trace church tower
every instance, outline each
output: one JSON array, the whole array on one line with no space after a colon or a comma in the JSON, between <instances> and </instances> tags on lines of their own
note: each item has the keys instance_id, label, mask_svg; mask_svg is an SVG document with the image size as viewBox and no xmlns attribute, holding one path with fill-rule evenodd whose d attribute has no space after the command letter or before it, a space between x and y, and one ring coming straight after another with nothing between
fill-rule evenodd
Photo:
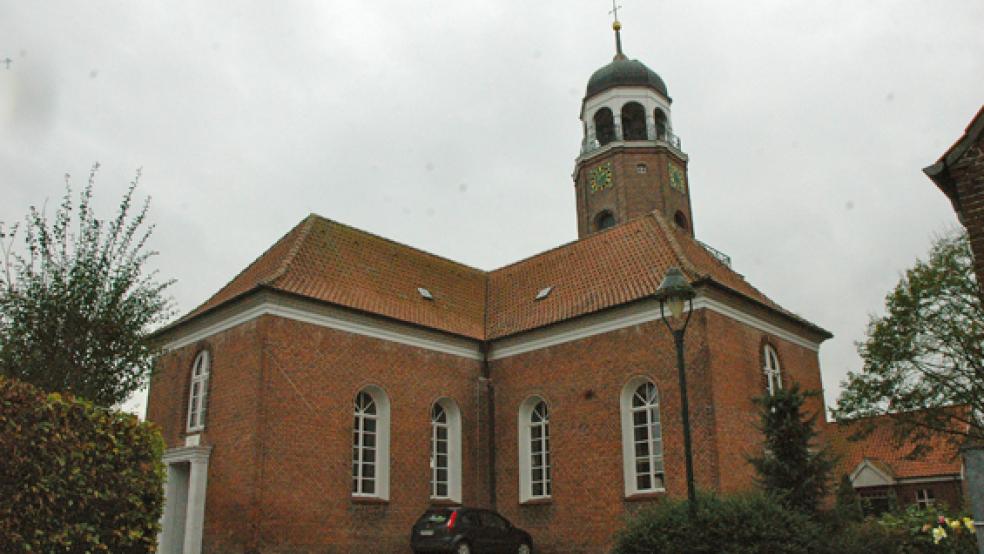
<instances>
[{"instance_id":1,"label":"church tower","mask_svg":"<svg viewBox=\"0 0 984 554\"><path fill-rule=\"evenodd\" d=\"M580 114L584 132L580 155L576 160L574 173L579 239L656 210L694 236L687 173L688 156L681 150L680 140L673 132L670 107L672 102L663 79L640 61L628 59L622 52L620 32L621 26L616 16L613 26L616 42L616 54L612 62L594 72L588 83Z\"/></svg>"}]
</instances>

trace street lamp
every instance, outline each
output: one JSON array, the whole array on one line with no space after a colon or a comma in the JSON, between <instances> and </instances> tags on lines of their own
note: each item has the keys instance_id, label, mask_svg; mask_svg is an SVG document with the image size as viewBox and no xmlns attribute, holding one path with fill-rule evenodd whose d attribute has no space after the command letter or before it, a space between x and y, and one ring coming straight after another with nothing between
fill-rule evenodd
<instances>
[{"instance_id":1,"label":"street lamp","mask_svg":"<svg viewBox=\"0 0 984 554\"><path fill-rule=\"evenodd\" d=\"M675 342L681 399L681 405L684 439L686 474L690 516L696 515L696 499L694 479L686 379L684 357L684 334L693 311L693 299L696 293L687 279L678 267L670 267L654 296L659 301L661 318L673 336ZM688 310L680 328L674 328L664 309L668 307L674 322L679 322L686 302Z\"/></svg>"}]
</instances>

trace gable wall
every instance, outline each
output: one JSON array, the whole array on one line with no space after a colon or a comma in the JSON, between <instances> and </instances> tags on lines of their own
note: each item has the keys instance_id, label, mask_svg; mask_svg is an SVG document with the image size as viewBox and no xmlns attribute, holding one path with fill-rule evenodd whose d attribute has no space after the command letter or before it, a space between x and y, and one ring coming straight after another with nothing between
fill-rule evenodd
<instances>
[{"instance_id":1,"label":"gable wall","mask_svg":"<svg viewBox=\"0 0 984 554\"><path fill-rule=\"evenodd\" d=\"M775 349L780 359L782 381L784 388L798 381L802 390L822 390L818 352L711 311L705 311L706 336L712 337L709 350L713 390L713 408L721 468L727 468L726 478L718 480L719 491L726 492L748 490L754 486L755 471L747 461L748 456L761 454L762 436L757 427L759 423L758 408L752 400L764 395L768 389L764 373L763 347L767 342ZM817 431L822 432L824 422L822 397L808 399L804 412L818 414Z\"/></svg>"},{"instance_id":2,"label":"gable wall","mask_svg":"<svg viewBox=\"0 0 984 554\"><path fill-rule=\"evenodd\" d=\"M214 446L209 463L205 523L206 552L242 551L242 547L254 534L253 525L257 517L252 495L260 476L258 461L260 450L257 433L260 423L257 407L262 393L260 386L262 349L258 321L253 321L166 353L159 359L151 382L146 419L160 426L168 449L185 445L189 385L192 365L197 354L205 347L210 351L211 359L205 430L201 433L200 444Z\"/></svg>"},{"instance_id":3,"label":"gable wall","mask_svg":"<svg viewBox=\"0 0 984 554\"><path fill-rule=\"evenodd\" d=\"M612 532L620 526L622 515L665 496L686 497L686 488L675 348L671 337L661 321L652 321L493 361L491 374L496 398L496 455L497 509L514 523L532 533L539 553L598 552L608 548ZM631 501L625 500L619 398L623 385L638 374L650 377L659 389L667 491ZM553 488L550 502L520 504L518 466L518 409L529 395L539 395L547 402L550 412L550 436ZM687 361L697 482L699 487L713 486L717 473L714 441L709 432L712 422L701 407L709 403L701 326L692 321L687 333ZM701 319L702 309L693 319Z\"/></svg>"},{"instance_id":4,"label":"gable wall","mask_svg":"<svg viewBox=\"0 0 984 554\"><path fill-rule=\"evenodd\" d=\"M259 492L262 524L258 546L263 553L293 552L405 552L410 526L430 504L430 413L433 402L442 397L454 399L462 413L462 501L470 506L484 503L481 467L477 459L478 379L481 367L479 361L268 315L263 319L265 344L264 408L267 423L262 441L265 454L263 485ZM359 390L369 384L381 387L388 395L391 407L390 450L390 494L388 503L360 503L351 497L353 401Z\"/></svg>"}]
</instances>

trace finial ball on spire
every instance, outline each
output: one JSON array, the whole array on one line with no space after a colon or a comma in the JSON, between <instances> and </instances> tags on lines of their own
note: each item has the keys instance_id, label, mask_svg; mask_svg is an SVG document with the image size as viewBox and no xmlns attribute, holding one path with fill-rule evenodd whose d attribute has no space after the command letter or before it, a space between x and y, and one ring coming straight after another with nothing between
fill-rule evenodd
<instances>
[{"instance_id":1,"label":"finial ball on spire","mask_svg":"<svg viewBox=\"0 0 984 554\"><path fill-rule=\"evenodd\" d=\"M617 20L615 20L612 25L613 30L618 31L622 28L622 27L621 23Z\"/></svg>"}]
</instances>

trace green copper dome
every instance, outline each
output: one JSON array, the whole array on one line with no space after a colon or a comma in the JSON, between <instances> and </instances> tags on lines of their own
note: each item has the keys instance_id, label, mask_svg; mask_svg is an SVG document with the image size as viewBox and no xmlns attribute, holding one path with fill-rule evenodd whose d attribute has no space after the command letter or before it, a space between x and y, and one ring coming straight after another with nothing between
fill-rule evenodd
<instances>
[{"instance_id":1,"label":"green copper dome","mask_svg":"<svg viewBox=\"0 0 984 554\"><path fill-rule=\"evenodd\" d=\"M590 97L609 89L620 86L642 86L652 88L664 96L669 98L666 86L661 77L638 60L617 59L594 72L588 82L585 98Z\"/></svg>"}]
</instances>

